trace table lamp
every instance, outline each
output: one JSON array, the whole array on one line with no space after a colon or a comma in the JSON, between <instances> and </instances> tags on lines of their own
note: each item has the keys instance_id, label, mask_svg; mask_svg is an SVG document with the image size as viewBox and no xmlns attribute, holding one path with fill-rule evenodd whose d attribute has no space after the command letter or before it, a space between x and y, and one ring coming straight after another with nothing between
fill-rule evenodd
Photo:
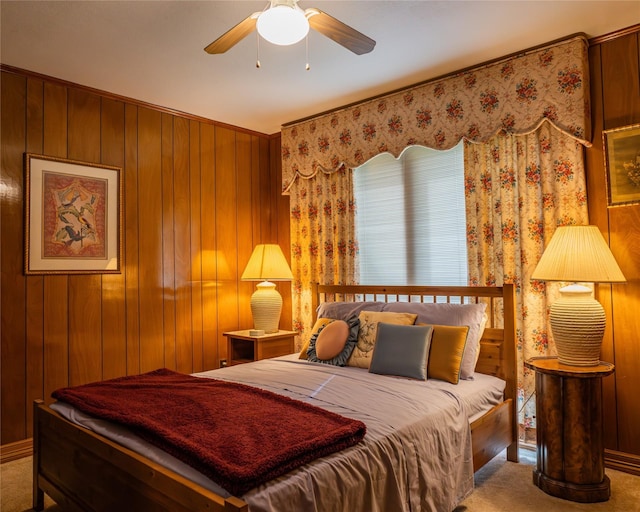
<instances>
[{"instance_id":1,"label":"table lamp","mask_svg":"<svg viewBox=\"0 0 640 512\"><path fill-rule=\"evenodd\" d=\"M241 277L242 281L263 281L257 284L256 289L251 298L251 309L256 335L278 332L282 305L282 298L275 285L272 281L292 281L293 275L279 245L275 244L259 244L255 248Z\"/></svg>"},{"instance_id":2,"label":"table lamp","mask_svg":"<svg viewBox=\"0 0 640 512\"><path fill-rule=\"evenodd\" d=\"M627 282L597 226L565 226L557 228L548 246L545 250L531 277L532 280L548 281L610 283L620 283ZM592 290L584 285L572 284L560 289L560 298L553 303L550 309L550 324L560 363L575 366L598 366L600 361L600 350L606 323L604 308L592 296Z\"/></svg>"}]
</instances>

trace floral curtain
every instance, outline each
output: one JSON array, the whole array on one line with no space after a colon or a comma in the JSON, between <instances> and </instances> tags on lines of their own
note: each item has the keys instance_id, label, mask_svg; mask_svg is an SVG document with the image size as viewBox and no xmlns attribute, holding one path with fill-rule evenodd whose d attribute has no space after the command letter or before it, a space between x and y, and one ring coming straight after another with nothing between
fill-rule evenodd
<instances>
[{"instance_id":1,"label":"floral curtain","mask_svg":"<svg viewBox=\"0 0 640 512\"><path fill-rule=\"evenodd\" d=\"M320 171L333 172L342 167L355 168L381 152L388 152L397 157L408 145L421 145L436 149L449 149L463 139L475 142L485 142L498 133L528 133L547 120L588 146L590 134L588 43L582 36L567 40L451 76L436 80L299 123L282 128L282 157L283 189L286 193L298 177L310 178Z\"/></svg>"},{"instance_id":2,"label":"floral curtain","mask_svg":"<svg viewBox=\"0 0 640 512\"><path fill-rule=\"evenodd\" d=\"M525 358L554 351L546 326L546 309L558 293L554 286L529 280L542 251L544 240L549 239L558 225L587 223L582 145L589 146L590 134L588 43L584 37L576 37L505 59L284 127L282 131L283 192L291 195L292 268L295 275L293 301L294 329L307 333L312 320L310 283L357 283L357 246L351 170L383 151L398 157L408 145L421 145L436 149L449 149L464 138L469 250L470 284L486 285L515 282L518 292L518 354L520 364ZM533 427L533 376L519 364L521 423Z\"/></svg>"},{"instance_id":3,"label":"floral curtain","mask_svg":"<svg viewBox=\"0 0 640 512\"><path fill-rule=\"evenodd\" d=\"M543 123L540 128L526 135L497 135L484 144L465 143L465 187L470 284L484 286L512 283L516 285L517 299L518 375L520 422L525 432L534 427L535 403L531 398L535 390L534 373L524 368L523 362L530 357L554 354L547 325L547 309L557 296L557 286L531 281L530 277L544 249L544 241L549 241L557 226L588 224L588 218L582 145L548 123Z\"/></svg>"},{"instance_id":4,"label":"floral curtain","mask_svg":"<svg viewBox=\"0 0 640 512\"><path fill-rule=\"evenodd\" d=\"M352 171L344 169L330 174L320 173L310 179L296 181L290 189L291 259L293 276L293 328L303 336L311 329L315 311L311 311L311 283L336 284L352 284L357 282L357 257L358 249L355 233L355 203L353 197ZM297 344L301 344L304 340L299 338Z\"/></svg>"}]
</instances>

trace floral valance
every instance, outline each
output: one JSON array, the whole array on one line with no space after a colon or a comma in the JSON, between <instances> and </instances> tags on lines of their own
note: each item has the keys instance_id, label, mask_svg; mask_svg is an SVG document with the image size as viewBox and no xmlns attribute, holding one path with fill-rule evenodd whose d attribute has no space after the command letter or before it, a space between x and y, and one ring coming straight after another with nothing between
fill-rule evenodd
<instances>
[{"instance_id":1,"label":"floral valance","mask_svg":"<svg viewBox=\"0 0 640 512\"><path fill-rule=\"evenodd\" d=\"M588 44L584 37L577 37L430 82L284 127L282 131L282 157L283 191L287 192L296 177L310 178L319 171L332 172L343 167L357 167L379 153L388 152L397 157L409 145L419 145L442 150L452 148L463 138L476 142L484 142L499 132L521 134L533 131L546 119L585 145L590 146L590 130Z\"/></svg>"}]
</instances>

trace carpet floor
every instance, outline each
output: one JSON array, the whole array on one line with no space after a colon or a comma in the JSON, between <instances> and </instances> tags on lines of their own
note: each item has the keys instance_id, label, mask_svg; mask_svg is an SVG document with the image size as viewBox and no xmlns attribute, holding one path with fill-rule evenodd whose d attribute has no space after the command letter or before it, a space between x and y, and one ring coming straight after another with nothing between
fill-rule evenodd
<instances>
[{"instance_id":1,"label":"carpet floor","mask_svg":"<svg viewBox=\"0 0 640 512\"><path fill-rule=\"evenodd\" d=\"M576 503L549 496L532 484L532 470L535 464L535 453L523 450L520 464L506 461L505 455L501 454L475 474L475 490L454 512L636 512L640 512L640 477L612 470L605 471L611 481L611 498L608 502L590 504ZM31 488L32 478L31 457L1 464L0 507L1 512L27 512L31 510ZM56 505L49 497L45 496L45 512L65 512L63 508Z\"/></svg>"}]
</instances>

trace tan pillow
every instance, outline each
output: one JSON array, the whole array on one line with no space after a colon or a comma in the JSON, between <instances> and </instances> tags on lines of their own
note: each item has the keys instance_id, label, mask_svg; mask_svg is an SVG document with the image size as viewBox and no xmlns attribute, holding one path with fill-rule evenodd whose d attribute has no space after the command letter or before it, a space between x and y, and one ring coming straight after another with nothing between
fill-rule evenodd
<instances>
[{"instance_id":1,"label":"tan pillow","mask_svg":"<svg viewBox=\"0 0 640 512\"><path fill-rule=\"evenodd\" d=\"M328 360L332 359L340 354L344 348L349 335L349 325L344 320L337 320L326 325L318 335L315 346L318 359L323 360Z\"/></svg>"},{"instance_id":2,"label":"tan pillow","mask_svg":"<svg viewBox=\"0 0 640 512\"><path fill-rule=\"evenodd\" d=\"M358 334L358 341L346 365L369 369L377 334L378 322L400 325L413 325L417 316L418 315L410 313L378 312L366 311L362 311L359 315L360 326Z\"/></svg>"},{"instance_id":3,"label":"tan pillow","mask_svg":"<svg viewBox=\"0 0 640 512\"><path fill-rule=\"evenodd\" d=\"M334 321L333 319L329 318L318 318L312 328L308 338L306 340L301 350L299 355L299 359L308 360L307 352L307 348L308 349L311 336L320 330L321 328Z\"/></svg>"},{"instance_id":4,"label":"tan pillow","mask_svg":"<svg viewBox=\"0 0 640 512\"><path fill-rule=\"evenodd\" d=\"M427 378L440 379L454 384L458 384L460 376L460 370L469 328L468 326L451 326L433 325L434 329L432 337L428 360L427 374Z\"/></svg>"}]
</instances>

